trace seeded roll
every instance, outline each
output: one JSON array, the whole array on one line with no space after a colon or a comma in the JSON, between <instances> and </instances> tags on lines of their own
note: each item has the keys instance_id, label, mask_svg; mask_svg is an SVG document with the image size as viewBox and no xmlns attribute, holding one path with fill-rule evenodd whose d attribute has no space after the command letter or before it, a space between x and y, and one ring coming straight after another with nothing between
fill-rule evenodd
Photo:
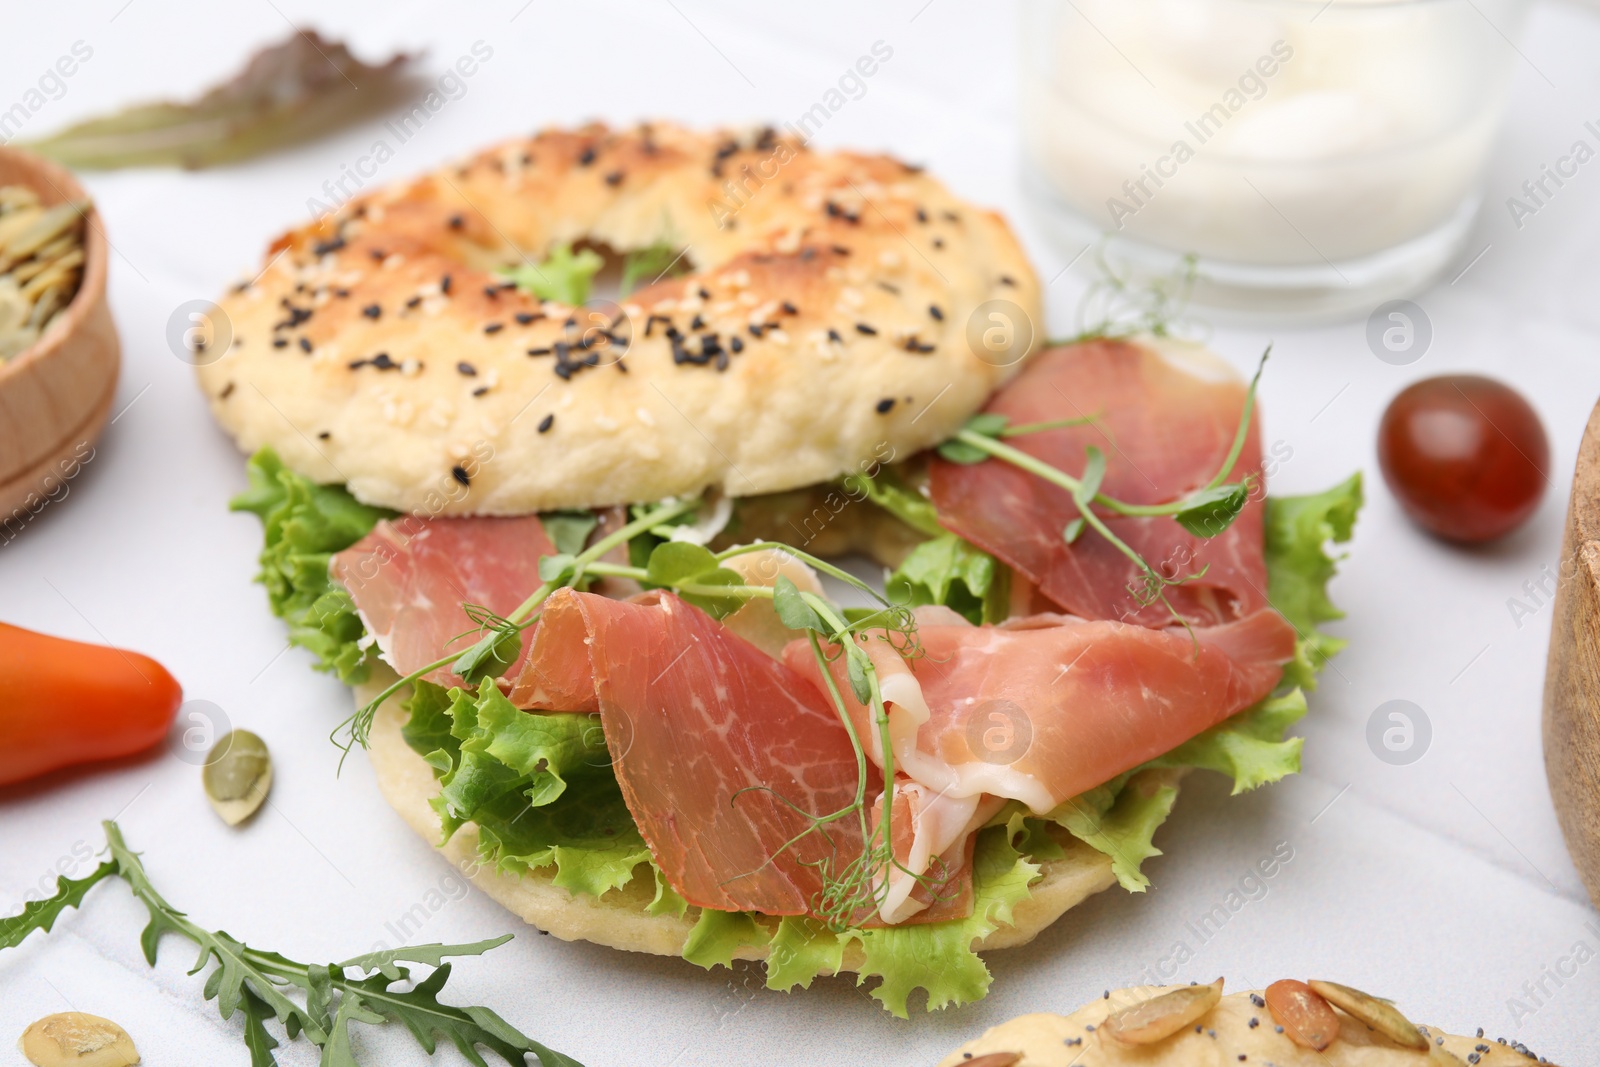
<instances>
[{"instance_id":1,"label":"seeded roll","mask_svg":"<svg viewBox=\"0 0 1600 1067\"><path fill-rule=\"evenodd\" d=\"M992 1028L940 1061L939 1067L1193 1067L1200 1065L1251 1064L1287 1067L1522 1067L1545 1062L1519 1043L1483 1036L1456 1036L1408 1021L1393 1004L1336 982L1283 980L1263 990L1222 994L1222 979L1208 986L1138 987L1111 991L1067 1016L1042 1013L1022 1016Z\"/></svg>"},{"instance_id":2,"label":"seeded roll","mask_svg":"<svg viewBox=\"0 0 1600 1067\"><path fill-rule=\"evenodd\" d=\"M246 452L270 444L290 467L321 482L343 482L363 502L427 514L504 514L633 503L717 487L743 497L811 485L927 447L951 435L1017 367L1039 330L1038 282L1003 219L960 200L921 170L884 156L816 152L776 132L694 132L660 123L616 131L597 125L510 141L410 182L367 193L273 243L261 272L220 300L233 336L225 353L197 358L200 381L216 417ZM539 264L557 247L584 243L622 253L665 247L681 251L690 274L661 280L612 303L576 308L510 287L499 271Z\"/></svg>"}]
</instances>

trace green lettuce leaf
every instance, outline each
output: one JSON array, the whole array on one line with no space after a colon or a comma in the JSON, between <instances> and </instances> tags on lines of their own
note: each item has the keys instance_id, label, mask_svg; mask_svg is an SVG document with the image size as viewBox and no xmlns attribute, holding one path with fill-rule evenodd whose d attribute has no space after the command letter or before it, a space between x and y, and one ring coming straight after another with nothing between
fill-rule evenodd
<instances>
[{"instance_id":1,"label":"green lettuce leaf","mask_svg":"<svg viewBox=\"0 0 1600 1067\"><path fill-rule=\"evenodd\" d=\"M709 908L703 908L685 943L683 959L707 969L717 965L730 966L738 951L745 946L762 947L770 942L771 936L752 914L741 912L724 912Z\"/></svg>"},{"instance_id":2,"label":"green lettuce leaf","mask_svg":"<svg viewBox=\"0 0 1600 1067\"><path fill-rule=\"evenodd\" d=\"M1230 775L1234 780L1233 793L1237 795L1299 772L1303 737L1285 737L1286 730L1303 717L1308 709L1303 690L1295 689L1285 694L1268 698L1144 765L1153 768L1195 767Z\"/></svg>"},{"instance_id":3,"label":"green lettuce leaf","mask_svg":"<svg viewBox=\"0 0 1600 1067\"><path fill-rule=\"evenodd\" d=\"M314 653L318 670L334 673L347 685L364 681L378 656L376 646L361 644L366 633L347 592L330 579L327 568L333 555L360 540L381 520L395 513L358 503L343 487L320 485L288 469L269 446L252 455L246 467L250 488L230 501L230 510L253 512L263 523L264 539L257 579L266 587L272 611L287 623L290 642Z\"/></svg>"},{"instance_id":4,"label":"green lettuce leaf","mask_svg":"<svg viewBox=\"0 0 1600 1067\"><path fill-rule=\"evenodd\" d=\"M1040 868L1015 847L1008 827L991 827L979 832L973 859L974 903L972 914L964 919L845 932L844 938L860 941L866 958L858 974L858 985L875 976L882 979L870 994L892 1013L904 1019L908 1014L908 998L917 987L926 990L926 1007L929 1011L982 999L993 979L987 967L971 946L1013 919L1015 907L1030 896L1028 886L1039 877Z\"/></svg>"},{"instance_id":5,"label":"green lettuce leaf","mask_svg":"<svg viewBox=\"0 0 1600 1067\"><path fill-rule=\"evenodd\" d=\"M585 248L574 254L570 245L559 245L551 249L547 258L540 264L526 263L500 272L504 279L511 282L524 293L575 307L582 305L588 298L594 276L605 266L602 257L592 249Z\"/></svg>"},{"instance_id":6,"label":"green lettuce leaf","mask_svg":"<svg viewBox=\"0 0 1600 1067\"><path fill-rule=\"evenodd\" d=\"M481 695L420 681L405 706L411 715L402 733L408 744L428 761L441 781L441 794L431 802L441 820L445 842L468 821L478 826L481 860L504 872L521 873L540 868L555 867L554 885L597 896L631 881L639 864L650 862L650 854L629 813L611 769L598 717L590 714L520 712L493 686L484 686ZM682 910L681 901L659 882L654 913Z\"/></svg>"},{"instance_id":7,"label":"green lettuce leaf","mask_svg":"<svg viewBox=\"0 0 1600 1067\"><path fill-rule=\"evenodd\" d=\"M975 624L1000 621L1006 617L1009 602L1010 572L1008 568L955 534L946 532L917 546L885 583L886 596L893 602L913 606L936 604L948 606Z\"/></svg>"},{"instance_id":8,"label":"green lettuce leaf","mask_svg":"<svg viewBox=\"0 0 1600 1067\"><path fill-rule=\"evenodd\" d=\"M1113 872L1124 889L1133 892L1144 892L1151 883L1140 869L1144 860L1163 853L1153 843L1153 835L1169 815L1177 796L1176 784L1157 772L1131 772L1069 800L1052 812L1050 818L1081 840L1112 858Z\"/></svg>"},{"instance_id":9,"label":"green lettuce leaf","mask_svg":"<svg viewBox=\"0 0 1600 1067\"><path fill-rule=\"evenodd\" d=\"M1319 494L1290 497L1269 497L1266 503L1265 539L1270 601L1293 625L1299 636L1296 658L1285 668L1284 684L1313 690L1317 673L1347 642L1318 630L1320 623L1344 617L1327 596L1326 585L1335 573L1337 558L1328 554L1327 543L1349 541L1357 515L1363 502L1362 477L1359 471L1339 485Z\"/></svg>"}]
</instances>

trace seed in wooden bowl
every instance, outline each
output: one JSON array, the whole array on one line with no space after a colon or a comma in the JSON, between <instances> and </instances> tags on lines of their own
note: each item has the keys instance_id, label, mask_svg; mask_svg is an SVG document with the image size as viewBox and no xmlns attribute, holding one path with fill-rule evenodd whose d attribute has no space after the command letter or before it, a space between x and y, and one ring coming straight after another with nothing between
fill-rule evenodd
<instances>
[{"instance_id":1,"label":"seed in wooden bowl","mask_svg":"<svg viewBox=\"0 0 1600 1067\"><path fill-rule=\"evenodd\" d=\"M23 1055L37 1067L129 1067L141 1061L130 1036L116 1023L98 1016L72 1011L48 1016L33 1023L24 1032L19 1042Z\"/></svg>"},{"instance_id":2,"label":"seed in wooden bowl","mask_svg":"<svg viewBox=\"0 0 1600 1067\"><path fill-rule=\"evenodd\" d=\"M24 185L0 186L0 360L8 359L31 347L72 300L80 284L84 262L83 227L88 204L64 203L45 208L34 190Z\"/></svg>"},{"instance_id":3,"label":"seed in wooden bowl","mask_svg":"<svg viewBox=\"0 0 1600 1067\"><path fill-rule=\"evenodd\" d=\"M1297 1046L1321 1052L1327 1048L1339 1035L1340 1025L1338 1017L1326 1000L1309 986L1297 980L1279 980L1265 990L1266 1005L1275 1022Z\"/></svg>"},{"instance_id":4,"label":"seed in wooden bowl","mask_svg":"<svg viewBox=\"0 0 1600 1067\"><path fill-rule=\"evenodd\" d=\"M1219 978L1210 984L1184 987L1163 993L1111 1014L1099 1028L1101 1033L1124 1045L1147 1045L1161 1040L1194 1023L1216 1007L1222 997L1223 979Z\"/></svg>"},{"instance_id":5,"label":"seed in wooden bowl","mask_svg":"<svg viewBox=\"0 0 1600 1067\"><path fill-rule=\"evenodd\" d=\"M1349 1014L1372 1029L1400 1046L1425 1051L1429 1044L1425 1036L1390 1003L1348 986L1321 980L1311 980L1308 985L1326 1000Z\"/></svg>"}]
</instances>

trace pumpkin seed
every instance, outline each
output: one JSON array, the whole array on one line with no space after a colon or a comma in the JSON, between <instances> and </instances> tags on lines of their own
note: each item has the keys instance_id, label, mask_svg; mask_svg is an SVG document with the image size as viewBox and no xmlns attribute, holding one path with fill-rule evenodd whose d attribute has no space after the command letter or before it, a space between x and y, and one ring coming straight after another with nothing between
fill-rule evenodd
<instances>
[{"instance_id":1,"label":"pumpkin seed","mask_svg":"<svg viewBox=\"0 0 1600 1067\"><path fill-rule=\"evenodd\" d=\"M32 347L77 294L83 271L83 228L88 204L64 203L45 208L33 190L23 186L0 186L0 362Z\"/></svg>"},{"instance_id":2,"label":"pumpkin seed","mask_svg":"<svg viewBox=\"0 0 1600 1067\"><path fill-rule=\"evenodd\" d=\"M267 746L260 737L249 731L236 729L221 737L208 753L202 772L203 785L211 805L229 826L239 824L252 815L266 799L272 780L272 766Z\"/></svg>"},{"instance_id":3,"label":"pumpkin seed","mask_svg":"<svg viewBox=\"0 0 1600 1067\"><path fill-rule=\"evenodd\" d=\"M1191 1025L1216 1007L1222 997L1223 979L1219 978L1209 985L1188 986L1163 993L1111 1014L1101 1025L1098 1031L1125 1045L1147 1045L1161 1040Z\"/></svg>"},{"instance_id":4,"label":"pumpkin seed","mask_svg":"<svg viewBox=\"0 0 1600 1067\"><path fill-rule=\"evenodd\" d=\"M1309 986L1297 980L1279 980L1266 988L1264 1000L1275 1023L1283 1027L1287 1036L1299 1047L1320 1051L1326 1049L1338 1036L1340 1029L1339 1018L1325 999Z\"/></svg>"},{"instance_id":5,"label":"pumpkin seed","mask_svg":"<svg viewBox=\"0 0 1600 1067\"><path fill-rule=\"evenodd\" d=\"M107 1019L85 1013L73 1011L51 1015L34 1022L24 1032L19 1043L25 1057L37 1067L130 1067L139 1063L140 1058L130 1037L119 1025Z\"/></svg>"},{"instance_id":6,"label":"pumpkin seed","mask_svg":"<svg viewBox=\"0 0 1600 1067\"><path fill-rule=\"evenodd\" d=\"M1369 1027L1400 1046L1417 1050L1425 1050L1429 1047L1426 1037L1390 1003L1348 986L1322 980L1312 980L1308 983L1315 992Z\"/></svg>"}]
</instances>

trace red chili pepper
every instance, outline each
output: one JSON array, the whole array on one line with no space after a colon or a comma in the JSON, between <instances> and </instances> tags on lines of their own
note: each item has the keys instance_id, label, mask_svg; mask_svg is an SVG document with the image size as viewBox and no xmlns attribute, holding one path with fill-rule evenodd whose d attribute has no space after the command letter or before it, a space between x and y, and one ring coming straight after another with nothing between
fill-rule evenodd
<instances>
[{"instance_id":1,"label":"red chili pepper","mask_svg":"<svg viewBox=\"0 0 1600 1067\"><path fill-rule=\"evenodd\" d=\"M148 657L119 649L58 638L0 623L0 786L20 781L66 766L126 756L149 748L163 740L182 701L182 687L164 667Z\"/></svg>"}]
</instances>

